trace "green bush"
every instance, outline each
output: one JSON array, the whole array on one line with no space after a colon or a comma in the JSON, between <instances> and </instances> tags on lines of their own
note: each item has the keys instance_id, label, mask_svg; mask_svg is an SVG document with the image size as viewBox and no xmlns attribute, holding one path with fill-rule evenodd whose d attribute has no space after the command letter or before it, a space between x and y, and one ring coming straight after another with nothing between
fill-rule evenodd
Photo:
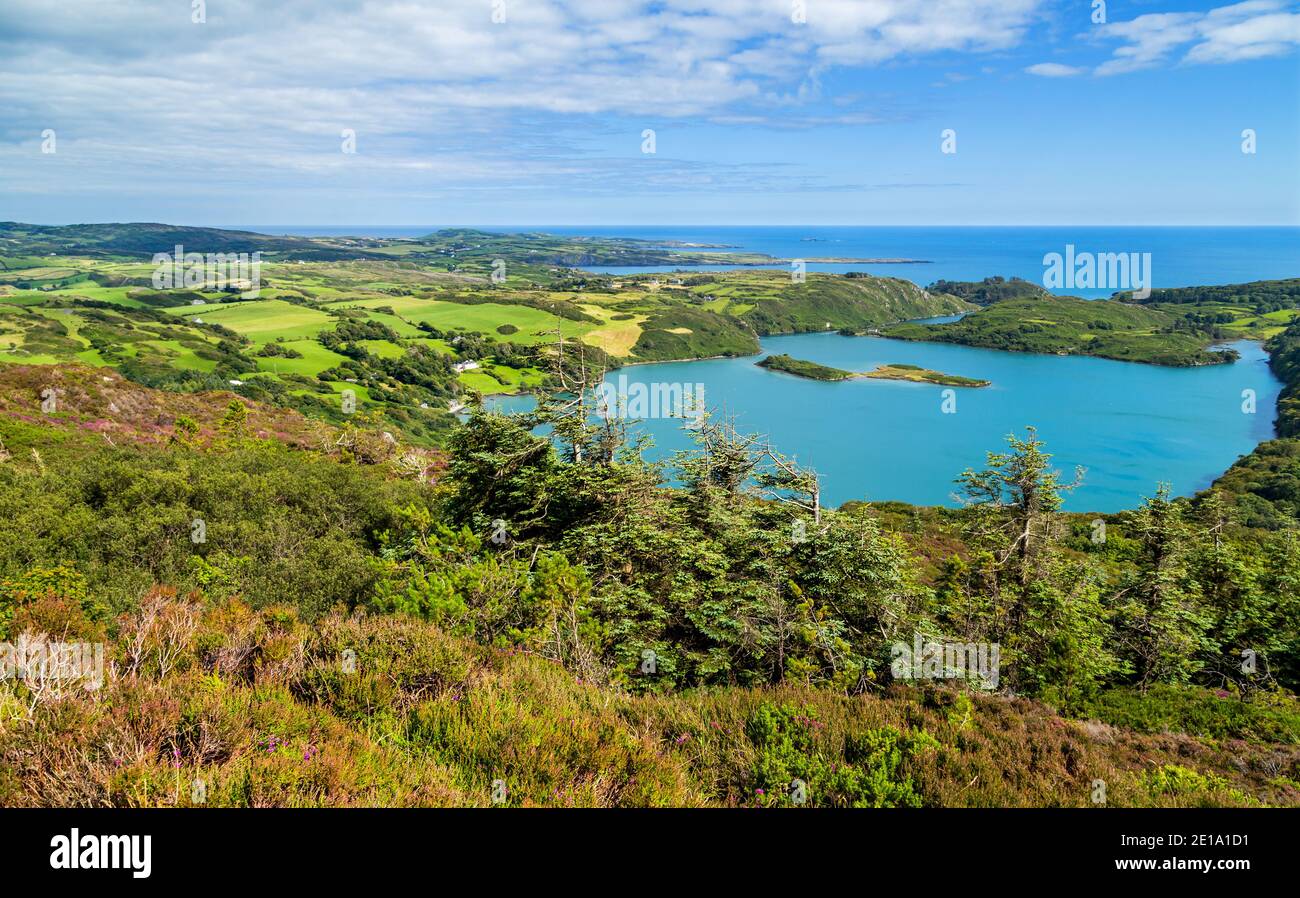
<instances>
[{"instance_id":1,"label":"green bush","mask_svg":"<svg viewBox=\"0 0 1300 898\"><path fill-rule=\"evenodd\" d=\"M1293 696L1279 693L1260 693L1247 698L1226 691L1171 685L1154 685L1145 693L1130 689L1113 689L1102 692L1080 709L1079 716L1093 718L1112 725L1144 733L1172 732L1221 739L1243 739L1260 742L1300 744L1300 705Z\"/></svg>"},{"instance_id":2,"label":"green bush","mask_svg":"<svg viewBox=\"0 0 1300 898\"><path fill-rule=\"evenodd\" d=\"M761 806L787 806L796 805L850 807L919 807L923 802L906 770L907 760L939 744L923 730L907 737L894 727L883 727L852 734L846 739L842 760L831 761L818 747L816 735L820 725L811 709L764 703L750 717L745 732L757 751L752 778L754 801Z\"/></svg>"}]
</instances>

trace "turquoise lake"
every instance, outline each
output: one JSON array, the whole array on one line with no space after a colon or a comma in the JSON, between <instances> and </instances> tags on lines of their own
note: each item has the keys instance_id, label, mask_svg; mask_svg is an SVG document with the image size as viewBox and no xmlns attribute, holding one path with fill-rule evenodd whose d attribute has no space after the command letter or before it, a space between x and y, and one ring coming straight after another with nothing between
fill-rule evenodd
<instances>
[{"instance_id":1,"label":"turquoise lake","mask_svg":"<svg viewBox=\"0 0 1300 898\"><path fill-rule=\"evenodd\" d=\"M1205 488L1238 458L1272 435L1279 384L1267 368L1265 352L1254 342L1233 343L1243 358L1235 364L1193 369L1175 369L1087 358L1014 354L952 345L908 343L877 338L816 334L765 338L762 349L860 372L893 361L993 381L987 389L956 388L957 413L942 414L943 387L877 380L823 383L766 371L753 365L760 357L657 364L621 369L631 383L702 383L708 407L733 415L742 429L765 434L777 448L819 471L828 504L860 499L953 505L953 478L1005 446L1005 435L1035 425L1067 480L1077 464L1088 468L1083 486L1068 498L1066 508L1081 511L1115 511L1134 507L1164 481L1180 496ZM808 263L808 271L862 270L928 284L941 278L964 280L1002 274L1042 283L1044 254L1072 245L1089 252L1150 252L1155 288L1294 277L1300 269L1300 227L1207 227L1031 226L993 227L564 225L484 228L504 232L535 231L720 245L784 258L855 257L922 259L908 264ZM273 233L391 236L420 236L439 226L253 227ZM655 458L691 445L680 419L648 419L637 425L655 438ZM522 410L534 404L527 396L492 400L502 410ZM678 266L597 269L611 273L678 270ZM1113 289L1057 291L1094 298L1108 297ZM1256 414L1242 413L1245 390L1254 390Z\"/></svg>"},{"instance_id":2,"label":"turquoise lake","mask_svg":"<svg viewBox=\"0 0 1300 898\"><path fill-rule=\"evenodd\" d=\"M1108 512L1134 507L1164 481L1180 496L1205 488L1238 458L1272 435L1279 382L1271 375L1263 348L1249 340L1229 344L1242 354L1235 364L1181 369L1079 357L1009 353L961 346L829 334L773 336L762 340L763 354L782 353L847 370L866 371L885 363L904 363L993 382L988 388L954 388L881 380L821 383L756 367L761 356L639 365L612 372L609 380L625 375L628 382L702 384L708 408L734 418L740 430L765 434L776 448L820 472L825 502L834 505L855 499L953 505L954 478L967 467L982 467L986 452L1004 449L1006 435L1035 425L1067 481L1078 464L1087 469L1082 486L1066 500L1069 510ZM655 437L651 457L662 457L692 445L680 419L649 419L635 425ZM492 404L504 412L532 407L531 397L505 397ZM945 389L955 390L956 411L943 413ZM1254 391L1256 413L1243 412L1245 390Z\"/></svg>"}]
</instances>

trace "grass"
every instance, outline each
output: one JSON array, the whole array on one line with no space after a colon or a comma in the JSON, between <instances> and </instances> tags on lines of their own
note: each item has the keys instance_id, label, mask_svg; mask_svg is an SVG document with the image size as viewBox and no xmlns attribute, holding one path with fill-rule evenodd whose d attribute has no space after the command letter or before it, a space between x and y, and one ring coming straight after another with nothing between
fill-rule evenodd
<instances>
[{"instance_id":1,"label":"grass","mask_svg":"<svg viewBox=\"0 0 1300 898\"><path fill-rule=\"evenodd\" d=\"M334 320L324 313L311 308L295 305L279 300L259 300L198 307L189 306L167 309L171 313L188 320L197 317L206 322L220 324L250 338L255 343L264 343L280 337L290 340L315 337L321 331L333 329Z\"/></svg>"},{"instance_id":2,"label":"grass","mask_svg":"<svg viewBox=\"0 0 1300 898\"><path fill-rule=\"evenodd\" d=\"M526 306L498 303L469 304L409 297L394 297L344 304L364 308L379 306L391 307L403 318L411 322L428 324L444 332L462 331L495 334L496 327L502 324L513 324L519 331L508 338L511 342L529 344L554 341L554 336L549 333L558 327L566 337L580 337L592 330L591 324L569 320Z\"/></svg>"},{"instance_id":3,"label":"grass","mask_svg":"<svg viewBox=\"0 0 1300 898\"><path fill-rule=\"evenodd\" d=\"M646 320L645 314L637 314L626 320L612 320L613 311L598 306L582 305L582 310L608 323L589 330L583 337L584 342L597 347L613 357L621 358L630 356L642 332L642 326Z\"/></svg>"},{"instance_id":4,"label":"grass","mask_svg":"<svg viewBox=\"0 0 1300 898\"><path fill-rule=\"evenodd\" d=\"M151 590L107 647L108 679L96 697L76 688L33 700L19 681L0 684L0 804L7 806L223 807L384 806L774 807L792 803L785 784L794 775L808 782L806 806L1091 806L1092 781L1104 779L1110 806L1297 804L1300 795L1289 781L1254 763L1268 752L1115 730L1108 725L1072 721L1034 702L936 689L892 688L884 694L852 696L794 686L760 690L735 688L641 697L601 690L539 656L477 646L402 616L348 617L335 613L308 627L285 605L254 611L236 599L195 604L162 587ZM861 768L855 778L829 775Z\"/></svg>"},{"instance_id":5,"label":"grass","mask_svg":"<svg viewBox=\"0 0 1300 898\"><path fill-rule=\"evenodd\" d=\"M367 319L377 321L392 329L400 338L420 338L425 332L399 316L370 309L367 313Z\"/></svg>"},{"instance_id":6,"label":"grass","mask_svg":"<svg viewBox=\"0 0 1300 898\"><path fill-rule=\"evenodd\" d=\"M157 347L163 352L168 353L172 365L181 368L186 368L201 371L214 371L217 362L199 356L196 351L173 341L162 344L149 344ZM101 357L96 361L86 356L99 356L94 350L78 354L81 359L89 364L104 365L108 363Z\"/></svg>"},{"instance_id":7,"label":"grass","mask_svg":"<svg viewBox=\"0 0 1300 898\"><path fill-rule=\"evenodd\" d=\"M145 304L131 295L133 291L139 289L134 287L111 287L99 286L89 283L84 283L67 288L41 293L42 298L53 299L62 298L75 299L80 298L111 303L130 308L144 308Z\"/></svg>"},{"instance_id":8,"label":"grass","mask_svg":"<svg viewBox=\"0 0 1300 898\"><path fill-rule=\"evenodd\" d=\"M1091 701L1081 710L1081 714L1118 727L1146 734L1184 733L1219 740L1245 740L1256 743L1283 743L1300 744L1300 706L1293 695L1263 693L1247 698L1222 690L1156 685L1145 694L1127 690L1107 690Z\"/></svg>"},{"instance_id":9,"label":"grass","mask_svg":"<svg viewBox=\"0 0 1300 898\"><path fill-rule=\"evenodd\" d=\"M345 361L346 357L324 347L314 340L286 340L283 344L301 354L303 358L261 357L257 359L259 371L291 373L314 376Z\"/></svg>"},{"instance_id":10,"label":"grass","mask_svg":"<svg viewBox=\"0 0 1300 898\"><path fill-rule=\"evenodd\" d=\"M486 395L520 392L541 385L543 373L536 368L516 369L490 363L482 368L459 373L458 378L461 383L470 389Z\"/></svg>"},{"instance_id":11,"label":"grass","mask_svg":"<svg viewBox=\"0 0 1300 898\"><path fill-rule=\"evenodd\" d=\"M371 353L379 357L392 359L396 358L400 358L404 355L406 350L404 348L386 340L363 340L358 343Z\"/></svg>"},{"instance_id":12,"label":"grass","mask_svg":"<svg viewBox=\"0 0 1300 898\"><path fill-rule=\"evenodd\" d=\"M1276 310L1260 315L1238 307L1229 307L1224 310L1237 316L1232 322L1222 325L1223 329L1240 338L1266 340L1284 331L1288 325L1300 319L1300 309L1290 309Z\"/></svg>"},{"instance_id":13,"label":"grass","mask_svg":"<svg viewBox=\"0 0 1300 898\"><path fill-rule=\"evenodd\" d=\"M411 340L412 343L427 347L432 350L444 355L453 356L456 354L454 349L445 340L433 338L419 338Z\"/></svg>"}]
</instances>

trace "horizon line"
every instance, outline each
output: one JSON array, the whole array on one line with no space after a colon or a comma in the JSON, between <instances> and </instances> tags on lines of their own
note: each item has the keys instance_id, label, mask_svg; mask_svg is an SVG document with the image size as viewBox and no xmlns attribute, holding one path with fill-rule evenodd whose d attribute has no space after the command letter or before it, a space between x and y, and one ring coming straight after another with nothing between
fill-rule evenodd
<instances>
[{"instance_id":1,"label":"horizon line","mask_svg":"<svg viewBox=\"0 0 1300 898\"><path fill-rule=\"evenodd\" d=\"M710 227L763 228L1064 228L1300 228L1300 222L1251 224L1231 223L1144 223L1138 224L1104 223L935 223L887 224L875 223L748 223L726 222L692 223L643 223L631 222L609 223L520 222L498 223L356 223L326 224L320 223L186 224L162 220L93 220L46 222L0 219L5 222L43 227L65 227L85 225L134 225L157 224L186 227L234 230L305 228L541 228L552 227L575 228L706 228Z\"/></svg>"}]
</instances>

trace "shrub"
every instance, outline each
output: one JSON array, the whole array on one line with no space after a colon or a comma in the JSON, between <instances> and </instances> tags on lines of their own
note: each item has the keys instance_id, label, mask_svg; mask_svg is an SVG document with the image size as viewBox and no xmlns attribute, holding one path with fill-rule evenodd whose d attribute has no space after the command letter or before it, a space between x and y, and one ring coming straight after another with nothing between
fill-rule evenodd
<instances>
[{"instance_id":1,"label":"shrub","mask_svg":"<svg viewBox=\"0 0 1300 898\"><path fill-rule=\"evenodd\" d=\"M1227 691L1157 684L1144 693L1127 689L1108 690L1101 693L1081 710L1080 715L1097 719L1112 725L1144 733L1175 732L1218 739L1242 739L1260 742L1300 744L1300 707L1295 698L1286 694L1262 693L1247 699Z\"/></svg>"},{"instance_id":2,"label":"shrub","mask_svg":"<svg viewBox=\"0 0 1300 898\"><path fill-rule=\"evenodd\" d=\"M753 773L753 792L757 803L764 806L807 804L814 806L865 807L919 807L923 802L905 768L908 759L939 744L923 731L907 736L890 726L853 733L847 738L842 761L833 763L817 748L815 735L820 726L811 709L764 703L752 714L745 731L758 752Z\"/></svg>"},{"instance_id":3,"label":"shrub","mask_svg":"<svg viewBox=\"0 0 1300 898\"><path fill-rule=\"evenodd\" d=\"M94 620L103 617L103 609L91 596L86 580L75 568L67 565L58 565L49 568L32 567L19 577L0 581L0 641L30 629L62 640L92 640L100 637L100 628Z\"/></svg>"},{"instance_id":4,"label":"shrub","mask_svg":"<svg viewBox=\"0 0 1300 898\"><path fill-rule=\"evenodd\" d=\"M1153 798L1173 798L1179 806L1209 807L1220 806L1226 803L1235 804L1258 805L1257 801L1230 786L1225 779L1215 776L1208 776L1177 764L1165 764L1150 771L1143 775L1142 782Z\"/></svg>"}]
</instances>

